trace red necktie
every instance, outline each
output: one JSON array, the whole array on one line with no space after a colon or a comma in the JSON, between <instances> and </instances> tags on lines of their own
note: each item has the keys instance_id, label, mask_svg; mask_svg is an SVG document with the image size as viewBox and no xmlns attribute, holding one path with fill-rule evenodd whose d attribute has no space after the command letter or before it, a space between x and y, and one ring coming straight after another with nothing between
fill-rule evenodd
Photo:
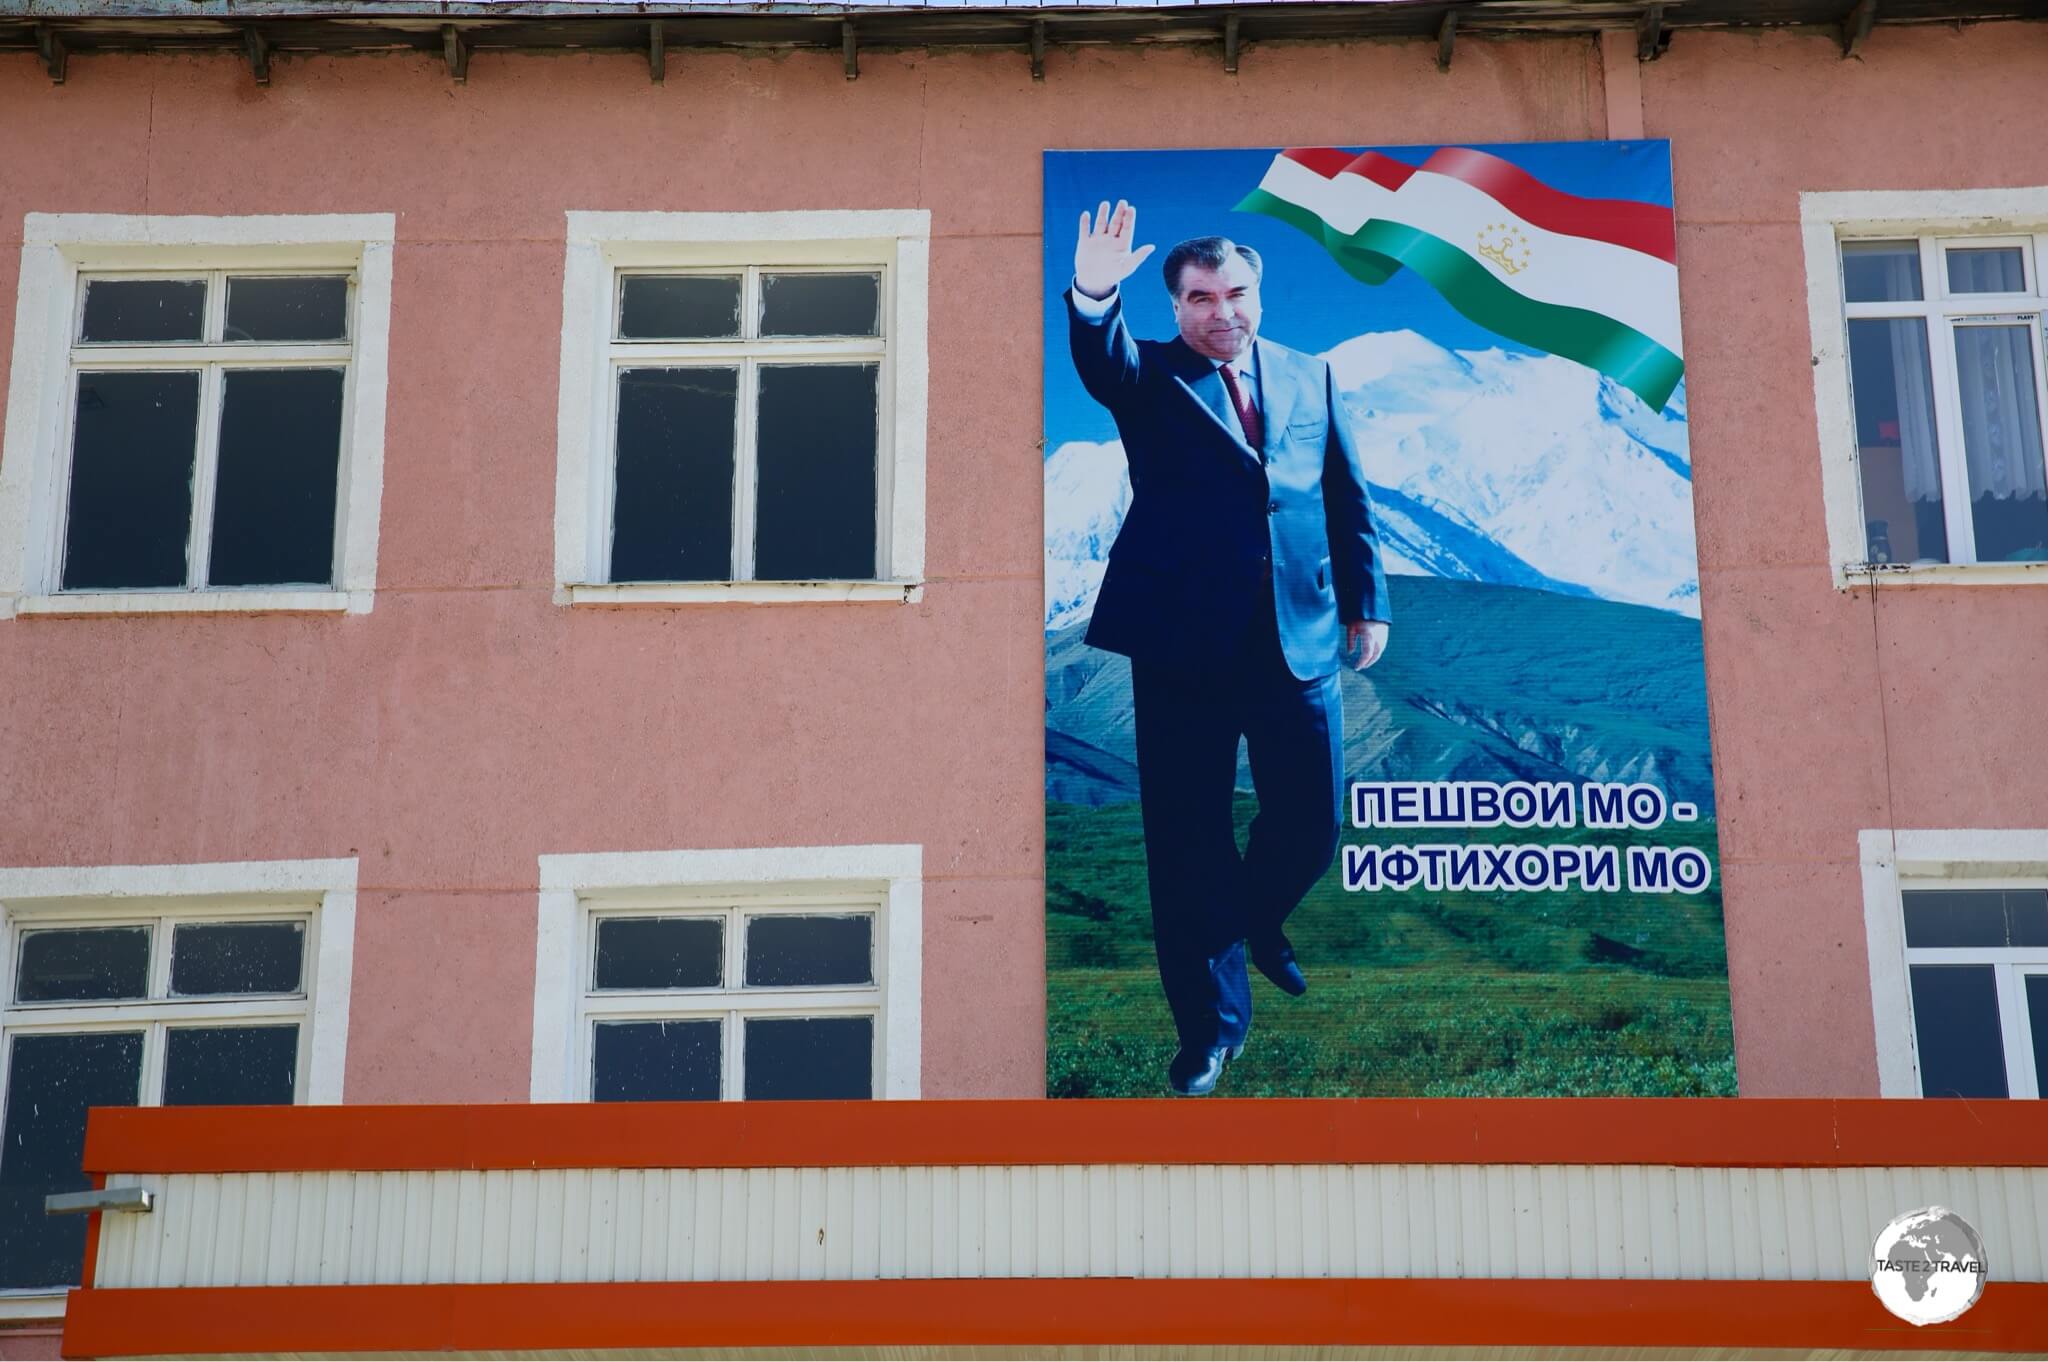
<instances>
[{"instance_id":1,"label":"red necktie","mask_svg":"<svg viewBox=\"0 0 2048 1362\"><path fill-rule=\"evenodd\" d=\"M1239 384L1235 372L1229 364L1220 366L1220 371L1240 420L1246 442L1255 450L1262 450L1264 433L1262 421L1258 410L1249 400Z\"/></svg>"}]
</instances>

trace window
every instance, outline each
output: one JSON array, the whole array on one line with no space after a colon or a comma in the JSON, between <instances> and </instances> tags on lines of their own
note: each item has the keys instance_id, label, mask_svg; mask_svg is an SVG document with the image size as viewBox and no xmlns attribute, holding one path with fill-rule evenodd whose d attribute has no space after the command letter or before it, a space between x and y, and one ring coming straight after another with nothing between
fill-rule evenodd
<instances>
[{"instance_id":1,"label":"window","mask_svg":"<svg viewBox=\"0 0 2048 1362\"><path fill-rule=\"evenodd\" d=\"M87 1225L82 1217L45 1217L42 1198L88 1185L79 1167L89 1106L259 1105L338 1101L352 949L354 861L78 870L0 871L0 1272L0 1292L34 1297L79 1282Z\"/></svg>"},{"instance_id":2,"label":"window","mask_svg":"<svg viewBox=\"0 0 2048 1362\"><path fill-rule=\"evenodd\" d=\"M590 1097L598 1101L694 1100L787 1098L864 1099L875 1096L877 1016L881 997L873 958L879 899L830 894L812 900L783 897L749 904L666 902L636 910L595 908L587 914L589 978L582 1004L588 1023Z\"/></svg>"},{"instance_id":3,"label":"window","mask_svg":"<svg viewBox=\"0 0 2048 1362\"><path fill-rule=\"evenodd\" d=\"M1838 585L1853 579L1976 581L2048 579L2048 452L2044 452L2045 377L2042 266L2048 262L2048 233L1998 233L1959 214L1984 195L1849 194L1803 195L1830 543ZM2048 224L2048 193L1996 190L1988 200L2032 194L2032 220Z\"/></svg>"},{"instance_id":4,"label":"window","mask_svg":"<svg viewBox=\"0 0 2048 1362\"><path fill-rule=\"evenodd\" d=\"M1868 562L1924 564L2048 561L2048 463L2042 437L2041 305L2034 238L1926 238L1845 241L1841 246L1851 383Z\"/></svg>"},{"instance_id":5,"label":"window","mask_svg":"<svg viewBox=\"0 0 2048 1362\"><path fill-rule=\"evenodd\" d=\"M2002 832L1898 832L1874 832L1863 833L1867 920L1871 928L1874 1002L1877 1018L1881 1084L1884 1094L1980 1098L2037 1098L2048 1094L2048 833Z\"/></svg>"},{"instance_id":6,"label":"window","mask_svg":"<svg viewBox=\"0 0 2048 1362\"><path fill-rule=\"evenodd\" d=\"M0 569L11 608L27 613L213 609L367 609L373 584L389 300L389 219L140 219L30 215L15 374L19 416L10 408L0 514L14 514L23 551Z\"/></svg>"},{"instance_id":7,"label":"window","mask_svg":"<svg viewBox=\"0 0 2048 1362\"><path fill-rule=\"evenodd\" d=\"M543 857L532 1099L612 1101L850 1099L917 1096L921 854L910 846Z\"/></svg>"},{"instance_id":8,"label":"window","mask_svg":"<svg viewBox=\"0 0 2048 1362\"><path fill-rule=\"evenodd\" d=\"M79 281L79 320L73 339L68 478L62 508L60 590L76 591L332 586L340 439L350 352L347 322L354 282L347 274L257 275L216 271L199 275L83 275Z\"/></svg>"},{"instance_id":9,"label":"window","mask_svg":"<svg viewBox=\"0 0 2048 1362\"><path fill-rule=\"evenodd\" d=\"M599 603L917 598L922 574L927 213L820 212L745 214L570 214L564 321L557 522L557 580L564 601Z\"/></svg>"},{"instance_id":10,"label":"window","mask_svg":"<svg viewBox=\"0 0 2048 1362\"><path fill-rule=\"evenodd\" d=\"M2048 882L2031 886L1901 889L1907 967L1922 1096L2039 1097L2048 1091Z\"/></svg>"}]
</instances>

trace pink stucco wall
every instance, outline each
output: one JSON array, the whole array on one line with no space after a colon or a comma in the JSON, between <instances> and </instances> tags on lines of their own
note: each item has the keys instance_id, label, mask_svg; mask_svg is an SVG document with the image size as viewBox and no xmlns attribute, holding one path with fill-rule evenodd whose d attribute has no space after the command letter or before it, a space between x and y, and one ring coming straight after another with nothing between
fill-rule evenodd
<instances>
[{"instance_id":1,"label":"pink stucco wall","mask_svg":"<svg viewBox=\"0 0 2048 1362\"><path fill-rule=\"evenodd\" d=\"M0 1327L0 1362L40 1362L44 1359L55 1359L61 1356L61 1328L46 1321L11 1327Z\"/></svg>"},{"instance_id":2,"label":"pink stucco wall","mask_svg":"<svg viewBox=\"0 0 2048 1362\"><path fill-rule=\"evenodd\" d=\"M1969 29L1877 29L1859 59L1844 61L1823 37L1681 34L1668 57L1644 70L1645 130L1672 139L1707 666L1740 1086L1747 1095L1875 1095L1877 1083L1856 835L1860 828L2048 827L2047 734L2035 717L2048 650L2048 597L2037 587L1833 590L1828 569L1798 213L1799 191L2013 186L2048 184L2048 146L2022 131L2031 67L2048 57L2048 27L2001 25Z\"/></svg>"},{"instance_id":3,"label":"pink stucco wall","mask_svg":"<svg viewBox=\"0 0 2048 1362\"><path fill-rule=\"evenodd\" d=\"M25 54L0 58L0 127L33 130L0 151L0 299L14 297L23 213L398 213L380 587L369 616L32 619L0 623L0 863L17 867L359 855L362 879L346 1095L350 1101L512 1101L527 1095L537 856L548 852L907 841L926 847L924 1092L931 1097L1038 1095L1043 1083L1038 154L1046 147L1509 141L1607 136L1602 63L1591 38L1460 43L1450 75L1436 72L1433 43L1254 47L1231 78L1212 49L1056 50L1041 86L1020 54L866 53L851 83L832 54L673 54L664 86L632 55L477 56L465 87L425 58L280 59L268 90L227 56L76 56L60 88ZM2048 53L2048 26L1956 30L1879 30L1852 62L1824 34L1684 35L1641 76L1642 130L1674 141L1704 610L1741 1086L1749 1094L1870 1094L1877 1091L1854 833L1865 826L2048 826L2043 741L2029 725L2048 652L2048 595L2026 589L1835 592L1826 565L1796 203L1799 189L2048 183L2048 148L2024 129ZM908 207L933 212L928 592L921 604L570 611L550 601L564 210Z\"/></svg>"}]
</instances>

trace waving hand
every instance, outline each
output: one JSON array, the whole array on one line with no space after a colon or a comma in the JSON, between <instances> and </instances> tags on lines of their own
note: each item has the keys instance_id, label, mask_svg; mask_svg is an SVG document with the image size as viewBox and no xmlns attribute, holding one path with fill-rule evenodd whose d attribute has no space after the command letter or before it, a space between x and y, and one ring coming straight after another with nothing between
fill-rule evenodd
<instances>
[{"instance_id":1,"label":"waving hand","mask_svg":"<svg viewBox=\"0 0 2048 1362\"><path fill-rule=\"evenodd\" d=\"M1120 199L1113 210L1107 201L1102 202L1094 214L1081 212L1075 259L1075 281L1077 289L1093 298L1106 298L1150 256L1154 249L1151 243L1134 249L1136 209Z\"/></svg>"}]
</instances>

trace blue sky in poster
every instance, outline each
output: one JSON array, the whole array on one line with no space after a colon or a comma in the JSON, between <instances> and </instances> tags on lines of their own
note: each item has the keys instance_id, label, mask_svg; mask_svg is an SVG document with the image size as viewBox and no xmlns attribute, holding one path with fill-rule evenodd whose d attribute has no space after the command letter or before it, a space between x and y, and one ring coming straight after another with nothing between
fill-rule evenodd
<instances>
[{"instance_id":1,"label":"blue sky in poster","mask_svg":"<svg viewBox=\"0 0 2048 1362\"><path fill-rule=\"evenodd\" d=\"M1065 353L1066 317L1062 294L1071 277L1073 247L1080 210L1121 196L1139 207L1138 238L1159 248L1133 281L1126 302L1134 330L1142 337L1169 338L1175 330L1157 263L1171 243L1195 235L1224 234L1257 248L1267 260L1263 336L1313 354L1365 332L1412 330L1448 349L1525 349L1465 320L1418 277L1407 271L1374 288L1344 273L1316 240L1274 219L1231 209L1259 180L1278 148L1211 150L1048 151L1044 158L1045 248L1044 254L1045 424L1048 454L1069 440L1113 440L1115 432L1107 413L1083 392ZM1631 199L1668 206L1672 202L1668 141L1475 144L1563 192L1586 197ZM1436 146L1372 148L1409 164L1421 164Z\"/></svg>"}]
</instances>

